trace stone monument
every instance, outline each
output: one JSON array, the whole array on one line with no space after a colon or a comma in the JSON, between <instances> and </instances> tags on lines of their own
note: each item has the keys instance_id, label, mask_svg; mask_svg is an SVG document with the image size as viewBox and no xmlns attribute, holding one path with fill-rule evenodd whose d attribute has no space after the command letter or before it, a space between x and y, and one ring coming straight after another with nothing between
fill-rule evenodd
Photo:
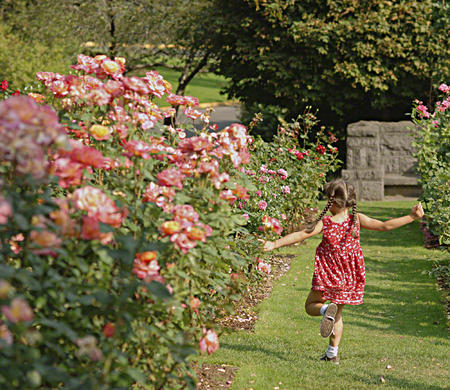
<instances>
[{"instance_id":1,"label":"stone monument","mask_svg":"<svg viewBox=\"0 0 450 390\"><path fill-rule=\"evenodd\" d=\"M421 191L418 181L419 176L414 169L416 160L413 156L412 136L414 127L413 123L408 121L393 122L361 121L349 125L347 131L347 169L342 171L342 177L353 184L357 192L358 200L384 200L385 196L396 195L418 197Z\"/></svg>"}]
</instances>

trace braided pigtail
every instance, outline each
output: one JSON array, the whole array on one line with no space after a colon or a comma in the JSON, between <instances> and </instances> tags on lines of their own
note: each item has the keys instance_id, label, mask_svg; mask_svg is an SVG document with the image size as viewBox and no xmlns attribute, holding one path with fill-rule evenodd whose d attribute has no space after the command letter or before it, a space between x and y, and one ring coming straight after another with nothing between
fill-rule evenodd
<instances>
[{"instance_id":1,"label":"braided pigtail","mask_svg":"<svg viewBox=\"0 0 450 390\"><path fill-rule=\"evenodd\" d=\"M353 224L352 228L351 233L354 238L357 238L356 227L357 229L357 205L356 201L355 201L352 206Z\"/></svg>"},{"instance_id":2,"label":"braided pigtail","mask_svg":"<svg viewBox=\"0 0 450 390\"><path fill-rule=\"evenodd\" d=\"M318 222L321 221L332 206L334 202L332 198L329 198L325 207L317 218L312 222L307 224L306 228L305 229L306 232L309 233L313 232Z\"/></svg>"}]
</instances>

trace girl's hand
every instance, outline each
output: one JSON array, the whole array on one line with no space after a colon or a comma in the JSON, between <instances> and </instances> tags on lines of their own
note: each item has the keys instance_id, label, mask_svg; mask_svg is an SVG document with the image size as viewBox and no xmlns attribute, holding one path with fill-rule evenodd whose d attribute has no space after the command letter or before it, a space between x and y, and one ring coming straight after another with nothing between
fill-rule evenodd
<instances>
[{"instance_id":1,"label":"girl's hand","mask_svg":"<svg viewBox=\"0 0 450 390\"><path fill-rule=\"evenodd\" d=\"M421 219L424 215L424 211L422 206L420 202L418 204L413 207L411 211L410 216L415 220Z\"/></svg>"},{"instance_id":2,"label":"girl's hand","mask_svg":"<svg viewBox=\"0 0 450 390\"><path fill-rule=\"evenodd\" d=\"M258 241L262 242L264 244L262 250L265 252L270 251L274 249L275 249L275 243L270 241L265 241L261 239L258 239Z\"/></svg>"}]
</instances>

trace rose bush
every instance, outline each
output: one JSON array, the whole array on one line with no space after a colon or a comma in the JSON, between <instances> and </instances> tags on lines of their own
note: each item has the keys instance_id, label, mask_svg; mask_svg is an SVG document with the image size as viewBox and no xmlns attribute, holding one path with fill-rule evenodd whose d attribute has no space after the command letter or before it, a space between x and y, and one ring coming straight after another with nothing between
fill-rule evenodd
<instances>
[{"instance_id":1,"label":"rose bush","mask_svg":"<svg viewBox=\"0 0 450 390\"><path fill-rule=\"evenodd\" d=\"M421 102L416 101L413 108L412 117L416 127L415 145L417 150L415 154L418 161L418 170L421 176L420 182L423 189L423 193L420 198L424 205L426 223L431 233L439 238L439 244L448 249L450 244L450 110L450 87L442 83L439 89L444 94L442 100L437 102L432 113Z\"/></svg>"},{"instance_id":2,"label":"rose bush","mask_svg":"<svg viewBox=\"0 0 450 390\"><path fill-rule=\"evenodd\" d=\"M198 115L196 97L171 95L171 86L156 72L148 72L144 78L124 76L125 59L80 55L74 67L78 74L64 75L42 71L36 76L48 90L46 94L12 97L0 103L0 150L2 178L0 182L0 308L0 384L8 388L125 389L131 388L160 389L195 388L194 375L187 358L199 353L213 353L219 346L218 331L214 319L231 310L230 302L265 273L270 272L270 264L259 257L259 244L246 227L245 211L256 215L251 209L239 210L241 202L256 202L256 187L249 176L250 152L268 155L276 152L267 146L251 149L252 139L243 125L235 124L220 131L209 131L209 112ZM277 177L285 184L279 194L295 193L295 185L312 181L319 186L326 167L332 167L331 156L316 145L311 154L314 158L305 174L320 173L304 180L294 175L294 164L299 158L286 152L292 163L278 168ZM174 109L163 113L151 99L165 95L172 106L184 105L187 116L203 121L203 130L186 140L185 127L174 122ZM260 221L265 233L280 234L282 227L274 206L266 201L269 214ZM172 126L163 126L163 117L172 117Z\"/></svg>"},{"instance_id":3,"label":"rose bush","mask_svg":"<svg viewBox=\"0 0 450 390\"><path fill-rule=\"evenodd\" d=\"M246 168L245 173L257 190L252 195L248 200L238 202L238 207L243 210L249 222L249 230L266 230L262 225L262 220L266 215L279 221L287 233L298 230L315 215L313 207L320 190L326 181L327 173L336 171L340 163L337 157L337 149L333 144L338 140L330 133L326 135L323 127L317 132L314 143L310 139L313 127L317 125L318 121L315 115L308 110L294 122L279 127L273 142L268 143L259 138L251 145L252 158L250 163Z\"/></svg>"}]
</instances>

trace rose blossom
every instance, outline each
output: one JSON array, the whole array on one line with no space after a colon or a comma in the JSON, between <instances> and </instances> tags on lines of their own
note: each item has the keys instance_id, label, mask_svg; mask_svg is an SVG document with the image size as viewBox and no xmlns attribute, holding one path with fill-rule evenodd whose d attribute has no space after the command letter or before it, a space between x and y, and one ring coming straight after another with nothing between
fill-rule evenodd
<instances>
[{"instance_id":1,"label":"rose blossom","mask_svg":"<svg viewBox=\"0 0 450 390\"><path fill-rule=\"evenodd\" d=\"M190 299L190 306L193 310L194 312L198 314L198 308L200 307L201 303L201 302L198 298L194 297Z\"/></svg>"},{"instance_id":2,"label":"rose blossom","mask_svg":"<svg viewBox=\"0 0 450 390\"><path fill-rule=\"evenodd\" d=\"M4 279L0 279L0 297L1 299L5 299L8 295L11 290L11 285L8 281Z\"/></svg>"},{"instance_id":3,"label":"rose blossom","mask_svg":"<svg viewBox=\"0 0 450 390\"><path fill-rule=\"evenodd\" d=\"M171 94L167 96L166 101L167 102L173 106L184 105L185 105L185 100L184 96L172 94Z\"/></svg>"},{"instance_id":4,"label":"rose blossom","mask_svg":"<svg viewBox=\"0 0 450 390\"><path fill-rule=\"evenodd\" d=\"M265 210L267 207L267 203L263 200L259 202L258 203L258 208L261 210Z\"/></svg>"},{"instance_id":5,"label":"rose blossom","mask_svg":"<svg viewBox=\"0 0 450 390\"><path fill-rule=\"evenodd\" d=\"M238 199L237 196L234 195L232 191L228 189L229 190L225 190L221 191L219 198L226 201L231 205L233 205L236 201Z\"/></svg>"},{"instance_id":6,"label":"rose blossom","mask_svg":"<svg viewBox=\"0 0 450 390\"><path fill-rule=\"evenodd\" d=\"M56 248L60 246L63 240L56 234L47 230L39 231L34 230L30 232L30 238L31 242L36 244L44 248ZM44 254L44 252L41 253Z\"/></svg>"},{"instance_id":7,"label":"rose blossom","mask_svg":"<svg viewBox=\"0 0 450 390\"><path fill-rule=\"evenodd\" d=\"M422 104L422 102L421 101L417 107L417 111L419 111L421 115L427 118L431 117L430 116L429 111L428 113L428 108Z\"/></svg>"},{"instance_id":8,"label":"rose blossom","mask_svg":"<svg viewBox=\"0 0 450 390\"><path fill-rule=\"evenodd\" d=\"M186 176L185 175L178 171L174 169L166 169L157 174L158 181L158 185L162 186L166 186L169 187L174 186L180 189L184 188L183 187L182 179Z\"/></svg>"},{"instance_id":9,"label":"rose blossom","mask_svg":"<svg viewBox=\"0 0 450 390\"><path fill-rule=\"evenodd\" d=\"M290 194L290 187L288 186L283 186L282 188L282 192L285 194Z\"/></svg>"},{"instance_id":10,"label":"rose blossom","mask_svg":"<svg viewBox=\"0 0 450 390\"><path fill-rule=\"evenodd\" d=\"M262 165L260 168L259 173L267 173L268 171L267 167L266 165Z\"/></svg>"},{"instance_id":11,"label":"rose blossom","mask_svg":"<svg viewBox=\"0 0 450 390\"><path fill-rule=\"evenodd\" d=\"M271 265L263 262L259 262L259 263L256 268L257 269L267 274L270 274L271 270Z\"/></svg>"},{"instance_id":12,"label":"rose blossom","mask_svg":"<svg viewBox=\"0 0 450 390\"><path fill-rule=\"evenodd\" d=\"M316 150L318 153L323 155L324 153L325 155L326 149L323 145L318 145L316 148Z\"/></svg>"},{"instance_id":13,"label":"rose blossom","mask_svg":"<svg viewBox=\"0 0 450 390\"><path fill-rule=\"evenodd\" d=\"M198 214L191 205L177 205L173 208L172 213L174 216L175 220L185 225L190 226L195 222L198 222L199 218Z\"/></svg>"},{"instance_id":14,"label":"rose blossom","mask_svg":"<svg viewBox=\"0 0 450 390\"><path fill-rule=\"evenodd\" d=\"M246 214L241 215L246 219L247 222L249 219L249 215L245 213Z\"/></svg>"},{"instance_id":15,"label":"rose blossom","mask_svg":"<svg viewBox=\"0 0 450 390\"><path fill-rule=\"evenodd\" d=\"M107 59L102 62L100 66L103 71L108 75L116 79L120 78L121 74L122 74L121 65L114 61L109 59Z\"/></svg>"},{"instance_id":16,"label":"rose blossom","mask_svg":"<svg viewBox=\"0 0 450 390\"><path fill-rule=\"evenodd\" d=\"M108 127L100 125L93 125L90 129L90 131L94 139L98 141L104 140L108 140L109 139L111 135L111 131Z\"/></svg>"},{"instance_id":17,"label":"rose blossom","mask_svg":"<svg viewBox=\"0 0 450 390\"><path fill-rule=\"evenodd\" d=\"M177 221L167 221L163 223L159 229L164 235L164 236L171 235L175 234L181 231L182 228L180 223Z\"/></svg>"},{"instance_id":18,"label":"rose blossom","mask_svg":"<svg viewBox=\"0 0 450 390\"><path fill-rule=\"evenodd\" d=\"M112 322L108 322L103 326L102 331L105 337L108 338L113 337L115 333L115 324Z\"/></svg>"},{"instance_id":19,"label":"rose blossom","mask_svg":"<svg viewBox=\"0 0 450 390\"><path fill-rule=\"evenodd\" d=\"M0 85L0 89L3 91L6 91L8 88L9 84L7 80L5 79L4 78Z\"/></svg>"},{"instance_id":20,"label":"rose blossom","mask_svg":"<svg viewBox=\"0 0 450 390\"><path fill-rule=\"evenodd\" d=\"M188 119L189 118L190 118L194 120L198 119L202 114L201 112L190 107L185 109L184 113Z\"/></svg>"},{"instance_id":21,"label":"rose blossom","mask_svg":"<svg viewBox=\"0 0 450 390\"><path fill-rule=\"evenodd\" d=\"M113 200L111 199L99 189L90 186L86 186L75 190L73 194L73 203L76 208L87 212L88 217L93 217L104 223L117 228L120 226L125 215L116 206Z\"/></svg>"},{"instance_id":22,"label":"rose blossom","mask_svg":"<svg viewBox=\"0 0 450 390\"><path fill-rule=\"evenodd\" d=\"M283 169L279 169L278 171L278 175L279 175L286 178L288 177L288 175L287 171Z\"/></svg>"},{"instance_id":23,"label":"rose blossom","mask_svg":"<svg viewBox=\"0 0 450 390\"><path fill-rule=\"evenodd\" d=\"M136 259L135 257L132 273L136 274L138 278L143 279L147 277L147 276L151 277L157 275L158 275L160 267L156 258L157 257L156 252L152 251L149 251L141 253L136 253Z\"/></svg>"},{"instance_id":24,"label":"rose blossom","mask_svg":"<svg viewBox=\"0 0 450 390\"><path fill-rule=\"evenodd\" d=\"M180 250L185 254L187 254L189 250L193 248L197 245L196 241L189 239L188 235L184 233L179 233L181 234L176 234L171 236L170 240L174 243L174 246Z\"/></svg>"},{"instance_id":25,"label":"rose blossom","mask_svg":"<svg viewBox=\"0 0 450 390\"><path fill-rule=\"evenodd\" d=\"M199 228L195 227L188 227L186 230L188 238L195 241L201 241L205 243L206 241L206 232L203 230Z\"/></svg>"},{"instance_id":26,"label":"rose blossom","mask_svg":"<svg viewBox=\"0 0 450 390\"><path fill-rule=\"evenodd\" d=\"M12 345L13 343L13 335L9 329L8 328L6 324L2 324L0 321L0 339L1 339L8 345ZM2 347L0 344L0 351Z\"/></svg>"},{"instance_id":27,"label":"rose blossom","mask_svg":"<svg viewBox=\"0 0 450 390\"><path fill-rule=\"evenodd\" d=\"M237 184L236 185L236 189L232 191L237 197L244 200L248 200L250 197L251 196L247 193L249 190Z\"/></svg>"},{"instance_id":28,"label":"rose blossom","mask_svg":"<svg viewBox=\"0 0 450 390\"><path fill-rule=\"evenodd\" d=\"M184 97L184 104L189 107L197 107L199 104L199 99L195 97L187 95L187 96Z\"/></svg>"},{"instance_id":29,"label":"rose blossom","mask_svg":"<svg viewBox=\"0 0 450 390\"><path fill-rule=\"evenodd\" d=\"M24 299L16 297L11 301L10 306L5 305L0 308L2 312L10 322L14 323L31 321L34 317L34 314L28 303Z\"/></svg>"},{"instance_id":30,"label":"rose blossom","mask_svg":"<svg viewBox=\"0 0 450 390\"><path fill-rule=\"evenodd\" d=\"M216 351L219 347L219 340L218 336L216 332L211 330L208 330L205 335L202 339L199 344L201 351L207 351L208 355Z\"/></svg>"},{"instance_id":31,"label":"rose blossom","mask_svg":"<svg viewBox=\"0 0 450 390\"><path fill-rule=\"evenodd\" d=\"M441 84L439 88L440 91L444 93L449 93L450 91L450 87L445 84Z\"/></svg>"},{"instance_id":32,"label":"rose blossom","mask_svg":"<svg viewBox=\"0 0 450 390\"><path fill-rule=\"evenodd\" d=\"M166 118L172 117L175 117L176 112L175 108L171 108L167 110L163 113L163 116Z\"/></svg>"},{"instance_id":33,"label":"rose blossom","mask_svg":"<svg viewBox=\"0 0 450 390\"><path fill-rule=\"evenodd\" d=\"M86 336L76 340L75 343L79 348L75 353L76 357L80 358L84 355L88 356L90 360L95 361L99 361L103 360L103 353L101 349L97 345L97 339L93 336Z\"/></svg>"},{"instance_id":34,"label":"rose blossom","mask_svg":"<svg viewBox=\"0 0 450 390\"><path fill-rule=\"evenodd\" d=\"M71 161L77 162L86 166L91 166L95 168L98 168L102 166L104 161L104 157L102 153L94 148L87 146L81 145L83 146L74 148L70 154Z\"/></svg>"},{"instance_id":35,"label":"rose blossom","mask_svg":"<svg viewBox=\"0 0 450 390\"><path fill-rule=\"evenodd\" d=\"M8 201L0 196L0 225L6 225L10 216L12 216L12 209Z\"/></svg>"}]
</instances>

